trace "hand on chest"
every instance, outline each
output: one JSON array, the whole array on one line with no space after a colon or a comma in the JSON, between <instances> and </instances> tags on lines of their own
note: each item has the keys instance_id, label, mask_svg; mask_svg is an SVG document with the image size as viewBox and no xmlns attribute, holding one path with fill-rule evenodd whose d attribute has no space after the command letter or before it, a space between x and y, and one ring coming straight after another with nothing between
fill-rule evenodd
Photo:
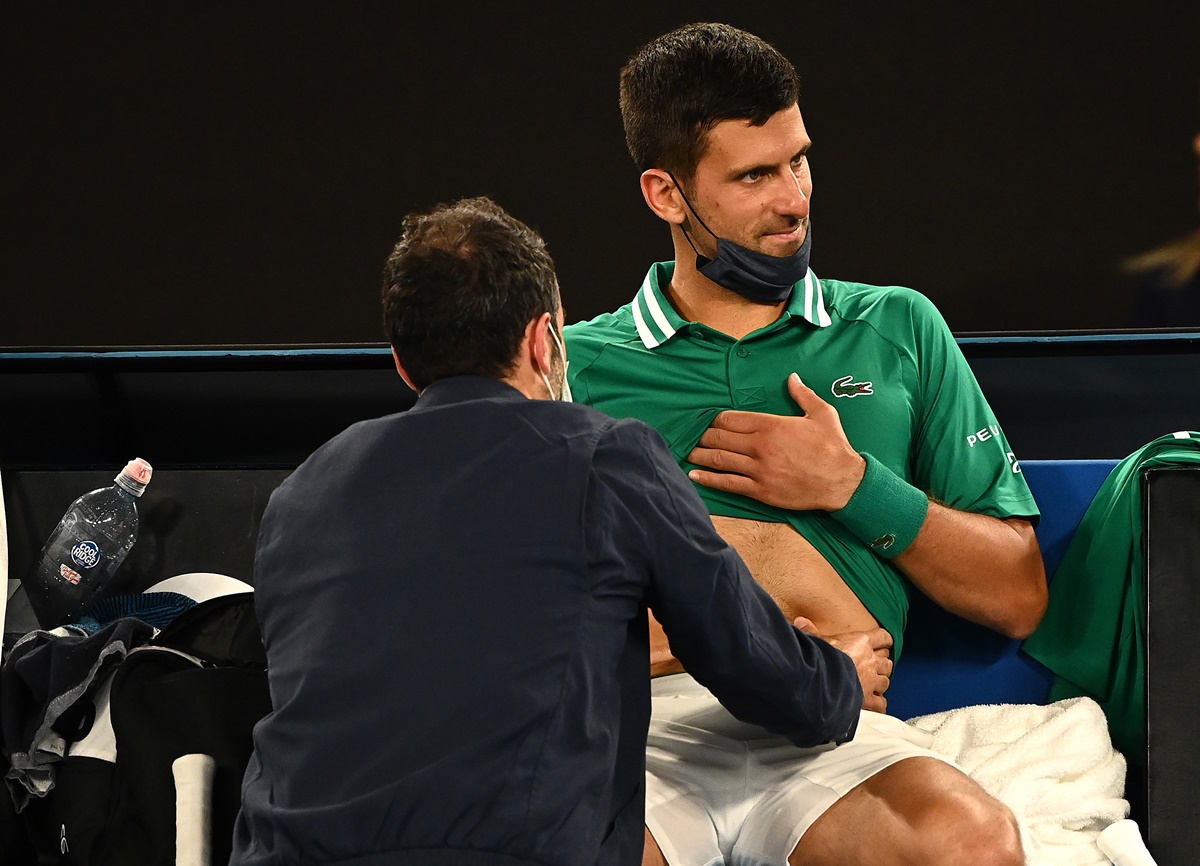
<instances>
[{"instance_id":1,"label":"hand on chest","mask_svg":"<svg viewBox=\"0 0 1200 866\"><path fill-rule=\"evenodd\" d=\"M645 371L648 378L671 390L670 399L659 402L650 421L663 432L672 448L685 453L720 410L730 409L788 416L804 414L788 392L787 375L794 372L838 413L847 437L856 450L871 452L881 459L906 456L914 432L915 374L892 345L865 328L851 328L835 336L825 331L782 339L749 339L737 342L716 334L697 335L686 359L661 350Z\"/></svg>"}]
</instances>

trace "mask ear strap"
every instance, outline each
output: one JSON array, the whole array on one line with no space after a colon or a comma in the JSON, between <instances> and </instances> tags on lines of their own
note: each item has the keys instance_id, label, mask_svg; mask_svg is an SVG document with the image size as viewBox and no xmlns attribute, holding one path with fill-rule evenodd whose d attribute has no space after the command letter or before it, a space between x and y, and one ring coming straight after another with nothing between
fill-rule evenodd
<instances>
[{"instance_id":1,"label":"mask ear strap","mask_svg":"<svg viewBox=\"0 0 1200 866\"><path fill-rule=\"evenodd\" d=\"M697 262L696 264L697 268L702 267L704 263L708 261L707 257L702 255L696 247L690 236L690 234L686 229L681 226L681 230L696 256Z\"/></svg>"},{"instance_id":2,"label":"mask ear strap","mask_svg":"<svg viewBox=\"0 0 1200 866\"><path fill-rule=\"evenodd\" d=\"M548 329L563 363L566 364L566 358L565 345L552 321Z\"/></svg>"},{"instance_id":3,"label":"mask ear strap","mask_svg":"<svg viewBox=\"0 0 1200 866\"><path fill-rule=\"evenodd\" d=\"M679 183L672 173L668 171L667 173L677 189L691 213L705 230L715 239L719 241L720 239L706 224L696 211ZM687 229L681 226L681 229L687 241L696 255L697 259L697 268L710 261L707 257L700 253L696 247Z\"/></svg>"},{"instance_id":4,"label":"mask ear strap","mask_svg":"<svg viewBox=\"0 0 1200 866\"><path fill-rule=\"evenodd\" d=\"M554 342L554 328L553 315L551 312L550 318L547 324L547 333L549 338L549 342L553 344ZM547 362L547 369L542 375L548 374L552 368L552 357Z\"/></svg>"},{"instance_id":5,"label":"mask ear strap","mask_svg":"<svg viewBox=\"0 0 1200 866\"><path fill-rule=\"evenodd\" d=\"M566 362L565 348L559 338L553 320L553 315L551 312L551 318L547 325L547 330L555 347L555 351L559 353L564 365L564 371ZM549 380L549 370L544 372L539 369L538 373L546 387L551 399L556 401L562 399L562 394L560 388L560 394L556 396Z\"/></svg>"}]
</instances>

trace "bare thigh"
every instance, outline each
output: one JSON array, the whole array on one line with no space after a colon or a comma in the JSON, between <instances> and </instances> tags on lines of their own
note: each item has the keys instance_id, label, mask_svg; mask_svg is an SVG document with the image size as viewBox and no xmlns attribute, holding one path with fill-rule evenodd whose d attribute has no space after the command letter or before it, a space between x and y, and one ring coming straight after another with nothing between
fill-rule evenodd
<instances>
[{"instance_id":1,"label":"bare thigh","mask_svg":"<svg viewBox=\"0 0 1200 866\"><path fill-rule=\"evenodd\" d=\"M915 757L897 762L851 790L813 824L788 858L792 866L908 866L941 866L945 864L984 866L1017 866L1024 863L1016 822L1009 810L956 768L935 758Z\"/></svg>"}]
</instances>

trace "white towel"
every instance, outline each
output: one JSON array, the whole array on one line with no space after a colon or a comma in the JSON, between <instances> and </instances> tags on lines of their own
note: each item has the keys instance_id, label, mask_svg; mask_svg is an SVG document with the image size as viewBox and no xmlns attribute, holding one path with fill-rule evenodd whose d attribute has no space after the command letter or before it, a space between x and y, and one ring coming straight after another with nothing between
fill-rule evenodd
<instances>
[{"instance_id":1,"label":"white towel","mask_svg":"<svg viewBox=\"0 0 1200 866\"><path fill-rule=\"evenodd\" d=\"M1019 821L1028 866L1110 866L1110 862L1095 843L1100 830L1128 815L1129 805L1122 797L1126 766L1123 756L1113 749L1104 715L1098 704L1089 698L1074 698L1047 705L992 705L967 707L915 718L909 723L933 735L932 749L949 757L988 792L1009 807Z\"/></svg>"}]
</instances>

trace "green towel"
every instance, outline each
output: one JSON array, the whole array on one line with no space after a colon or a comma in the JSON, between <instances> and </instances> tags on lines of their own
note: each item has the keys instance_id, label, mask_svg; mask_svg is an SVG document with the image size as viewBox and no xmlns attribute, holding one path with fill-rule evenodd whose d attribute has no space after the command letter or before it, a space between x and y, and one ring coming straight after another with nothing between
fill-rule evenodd
<instances>
[{"instance_id":1,"label":"green towel","mask_svg":"<svg viewBox=\"0 0 1200 866\"><path fill-rule=\"evenodd\" d=\"M1200 466L1200 432L1182 432L1157 438L1119 463L1098 491L1076 531L1051 584L1048 611L1035 633L1024 642L1023 649L1057 675L1049 697L1050 701L1086 695L1100 703L1108 719L1113 743L1131 761L1144 767L1146 758L1145 647L1145 557L1143 541L1143 473L1150 468Z\"/></svg>"}]
</instances>

